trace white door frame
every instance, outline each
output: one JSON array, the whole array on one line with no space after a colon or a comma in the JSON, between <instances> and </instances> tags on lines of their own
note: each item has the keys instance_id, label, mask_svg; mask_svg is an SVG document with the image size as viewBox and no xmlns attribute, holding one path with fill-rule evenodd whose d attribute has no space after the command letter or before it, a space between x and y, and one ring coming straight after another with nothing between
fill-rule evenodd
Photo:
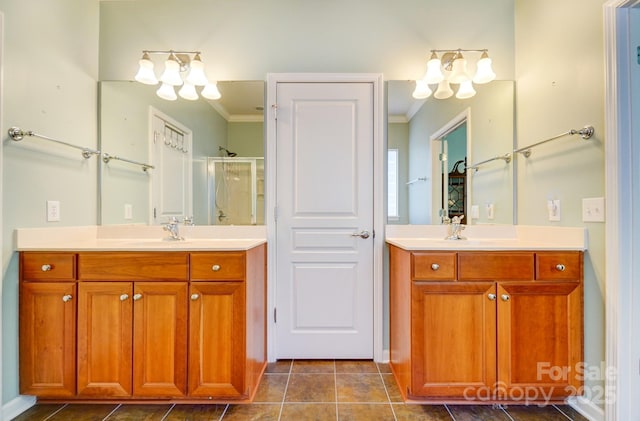
<instances>
[{"instance_id":1,"label":"white door frame","mask_svg":"<svg viewBox=\"0 0 640 421\"><path fill-rule=\"evenodd\" d=\"M322 83L346 83L351 82L372 83L374 107L373 111L374 161L374 201L374 263L373 273L374 291L374 318L373 322L374 332L374 361L388 361L388 354L384 355L383 344L383 272L384 226L386 211L384 198L386 143L384 136L384 94L382 74L302 73L275 73L267 75L266 107L268 107L265 125L266 144L265 153L265 168L266 190L265 207L268 249L267 258L267 308L269 313L267 328L267 355L268 361L274 362L277 354L276 331L273 314L276 303L276 250L277 252L275 219L276 197L276 173L277 169L276 154L276 128L275 119L277 111L276 102L276 87L278 83Z\"/></svg>"},{"instance_id":2,"label":"white door frame","mask_svg":"<svg viewBox=\"0 0 640 421\"><path fill-rule=\"evenodd\" d=\"M629 34L630 30L629 9L640 4L639 0L609 0L604 5L605 87L605 142L606 212L607 216L605 248L606 252L606 367L614 373L606 378L605 418L612 421L637 419L638 409L637 393L640 388L640 377L638 371L640 352L637 332L640 328L640 319L637 308L640 304L639 294L633 287L633 279L640 279L640 269L633 261L634 251L634 235L638 230L638 224L633 221L639 217L633 211L634 194L631 180L639 175L636 168L640 161L640 156L634 151L632 135L640 129L637 122L633 120L631 105L631 66L633 62L630 56Z\"/></svg>"}]
</instances>

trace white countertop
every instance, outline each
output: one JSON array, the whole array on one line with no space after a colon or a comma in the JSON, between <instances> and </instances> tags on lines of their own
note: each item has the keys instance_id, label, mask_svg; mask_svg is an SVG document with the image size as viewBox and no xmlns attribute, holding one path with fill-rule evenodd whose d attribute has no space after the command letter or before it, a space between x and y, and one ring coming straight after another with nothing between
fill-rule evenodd
<instances>
[{"instance_id":1,"label":"white countertop","mask_svg":"<svg viewBox=\"0 0 640 421\"><path fill-rule=\"evenodd\" d=\"M166 241L168 234L159 226L127 225L115 225L113 226L95 226L16 229L15 234L15 249L19 251L217 251L239 251L248 250L266 242L266 226L180 226L180 235L186 239L179 241Z\"/></svg>"},{"instance_id":2,"label":"white countertop","mask_svg":"<svg viewBox=\"0 0 640 421\"><path fill-rule=\"evenodd\" d=\"M386 225L386 242L406 250L520 250L576 250L583 251L587 250L587 229L580 227L531 226L521 225L467 225L462 232L463 240L445 240L447 233L447 227L443 225Z\"/></svg>"}]
</instances>

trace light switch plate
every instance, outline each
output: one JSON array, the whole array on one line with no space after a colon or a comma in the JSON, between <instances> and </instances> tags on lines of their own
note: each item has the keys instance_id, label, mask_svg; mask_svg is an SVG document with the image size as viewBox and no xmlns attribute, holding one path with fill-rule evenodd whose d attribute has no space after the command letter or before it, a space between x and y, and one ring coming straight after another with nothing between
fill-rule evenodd
<instances>
[{"instance_id":1,"label":"light switch plate","mask_svg":"<svg viewBox=\"0 0 640 421\"><path fill-rule=\"evenodd\" d=\"M47 221L50 222L55 222L60 221L60 202L58 201L52 200L48 200L47 203Z\"/></svg>"},{"instance_id":2,"label":"light switch plate","mask_svg":"<svg viewBox=\"0 0 640 421\"><path fill-rule=\"evenodd\" d=\"M133 219L133 212L132 205L130 204L124 204L124 218L125 220L129 220Z\"/></svg>"},{"instance_id":3,"label":"light switch plate","mask_svg":"<svg viewBox=\"0 0 640 421\"><path fill-rule=\"evenodd\" d=\"M582 222L605 222L605 206L604 197L597 197L595 198L582 198Z\"/></svg>"},{"instance_id":4,"label":"light switch plate","mask_svg":"<svg viewBox=\"0 0 640 421\"><path fill-rule=\"evenodd\" d=\"M561 219L561 212L560 201L559 199L556 199L552 200L548 200L547 202L548 220L551 221L560 221Z\"/></svg>"},{"instance_id":5,"label":"light switch plate","mask_svg":"<svg viewBox=\"0 0 640 421\"><path fill-rule=\"evenodd\" d=\"M489 220L493 220L495 217L495 208L493 203L487 203L486 206L487 219Z\"/></svg>"},{"instance_id":6,"label":"light switch plate","mask_svg":"<svg viewBox=\"0 0 640 421\"><path fill-rule=\"evenodd\" d=\"M479 207L478 205L472 205L471 208L471 219L479 219L480 216Z\"/></svg>"}]
</instances>

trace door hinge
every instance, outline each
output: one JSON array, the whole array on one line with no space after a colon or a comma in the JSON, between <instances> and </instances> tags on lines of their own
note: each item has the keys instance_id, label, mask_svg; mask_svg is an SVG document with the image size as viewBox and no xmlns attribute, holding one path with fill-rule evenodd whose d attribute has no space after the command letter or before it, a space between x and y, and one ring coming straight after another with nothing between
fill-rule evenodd
<instances>
[{"instance_id":1,"label":"door hinge","mask_svg":"<svg viewBox=\"0 0 640 421\"><path fill-rule=\"evenodd\" d=\"M274 324L277 323L277 308L274 307L274 308L273 314Z\"/></svg>"},{"instance_id":2,"label":"door hinge","mask_svg":"<svg viewBox=\"0 0 640 421\"><path fill-rule=\"evenodd\" d=\"M275 120L277 120L277 112L278 108L277 104L272 104L273 115Z\"/></svg>"},{"instance_id":3,"label":"door hinge","mask_svg":"<svg viewBox=\"0 0 640 421\"><path fill-rule=\"evenodd\" d=\"M376 232L375 234L375 230L372 230L372 238L375 238Z\"/></svg>"},{"instance_id":4,"label":"door hinge","mask_svg":"<svg viewBox=\"0 0 640 421\"><path fill-rule=\"evenodd\" d=\"M447 161L447 154L445 153L440 153L439 156L439 160L445 162L443 161Z\"/></svg>"},{"instance_id":5,"label":"door hinge","mask_svg":"<svg viewBox=\"0 0 640 421\"><path fill-rule=\"evenodd\" d=\"M157 217L157 210L154 206L153 211L153 216L155 220Z\"/></svg>"},{"instance_id":6,"label":"door hinge","mask_svg":"<svg viewBox=\"0 0 640 421\"><path fill-rule=\"evenodd\" d=\"M277 221L278 217L278 206L275 206L274 209L274 221Z\"/></svg>"}]
</instances>

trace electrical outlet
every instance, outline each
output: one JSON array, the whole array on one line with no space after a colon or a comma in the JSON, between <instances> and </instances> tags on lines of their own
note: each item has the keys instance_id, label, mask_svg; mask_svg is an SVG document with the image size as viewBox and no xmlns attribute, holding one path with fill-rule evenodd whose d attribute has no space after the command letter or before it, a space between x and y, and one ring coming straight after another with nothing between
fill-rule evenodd
<instances>
[{"instance_id":1,"label":"electrical outlet","mask_svg":"<svg viewBox=\"0 0 640 421\"><path fill-rule=\"evenodd\" d=\"M605 222L605 206L604 197L597 197L595 198L582 198L582 222Z\"/></svg>"},{"instance_id":2,"label":"electrical outlet","mask_svg":"<svg viewBox=\"0 0 640 421\"><path fill-rule=\"evenodd\" d=\"M555 199L553 200L548 200L547 202L548 220L551 221L560 221L561 215L560 201L559 199Z\"/></svg>"},{"instance_id":3,"label":"electrical outlet","mask_svg":"<svg viewBox=\"0 0 640 421\"><path fill-rule=\"evenodd\" d=\"M480 215L479 206L477 205L472 205L471 208L471 219L479 219Z\"/></svg>"},{"instance_id":4,"label":"electrical outlet","mask_svg":"<svg viewBox=\"0 0 640 421\"><path fill-rule=\"evenodd\" d=\"M487 219L489 220L493 220L495 217L495 208L493 203L487 203L486 206Z\"/></svg>"},{"instance_id":5,"label":"electrical outlet","mask_svg":"<svg viewBox=\"0 0 640 421\"><path fill-rule=\"evenodd\" d=\"M124 204L124 218L125 220L129 220L133 219L133 217L132 212L133 214L132 205L130 204Z\"/></svg>"},{"instance_id":6,"label":"electrical outlet","mask_svg":"<svg viewBox=\"0 0 640 421\"><path fill-rule=\"evenodd\" d=\"M58 201L48 200L47 203L47 221L50 222L55 222L60 221L60 202Z\"/></svg>"}]
</instances>

